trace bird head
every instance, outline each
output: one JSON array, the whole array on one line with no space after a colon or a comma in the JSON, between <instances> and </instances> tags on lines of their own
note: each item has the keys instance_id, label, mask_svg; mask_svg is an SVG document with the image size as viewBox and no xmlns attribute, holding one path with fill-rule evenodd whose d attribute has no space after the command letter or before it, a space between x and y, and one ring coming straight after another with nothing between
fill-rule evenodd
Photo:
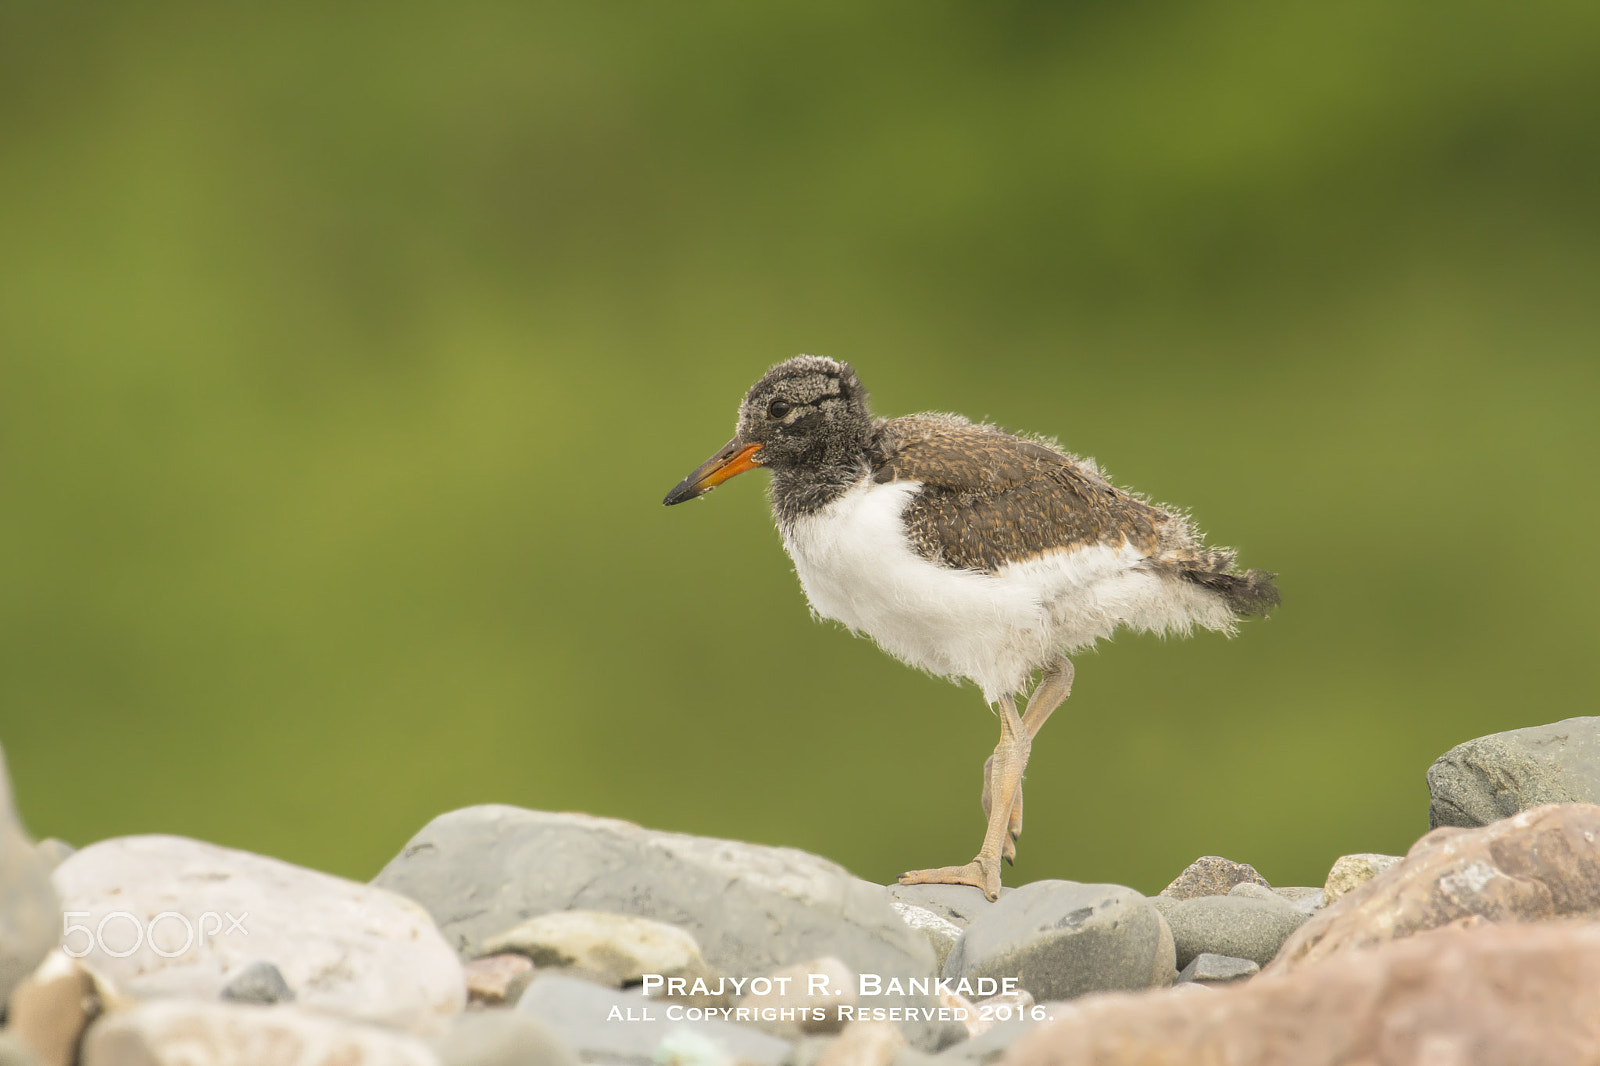
<instances>
[{"instance_id":1,"label":"bird head","mask_svg":"<svg viewBox=\"0 0 1600 1066\"><path fill-rule=\"evenodd\" d=\"M733 475L763 466L778 470L835 465L848 462L870 441L872 421L866 402L866 393L849 364L818 356L801 355L772 367L751 387L740 406L736 434L727 444L676 486L663 502L669 506L700 496Z\"/></svg>"}]
</instances>

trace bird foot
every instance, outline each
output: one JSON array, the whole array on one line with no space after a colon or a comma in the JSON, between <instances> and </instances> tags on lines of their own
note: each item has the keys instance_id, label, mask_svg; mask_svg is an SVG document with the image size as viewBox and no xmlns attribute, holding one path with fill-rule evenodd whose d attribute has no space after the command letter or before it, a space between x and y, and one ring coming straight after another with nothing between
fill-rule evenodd
<instances>
[{"instance_id":1,"label":"bird foot","mask_svg":"<svg viewBox=\"0 0 1600 1066\"><path fill-rule=\"evenodd\" d=\"M899 875L898 882L903 885L928 884L944 884L967 885L979 888L990 902L997 900L1001 886L1001 876L998 862L985 863L981 856L965 865L913 871Z\"/></svg>"}]
</instances>

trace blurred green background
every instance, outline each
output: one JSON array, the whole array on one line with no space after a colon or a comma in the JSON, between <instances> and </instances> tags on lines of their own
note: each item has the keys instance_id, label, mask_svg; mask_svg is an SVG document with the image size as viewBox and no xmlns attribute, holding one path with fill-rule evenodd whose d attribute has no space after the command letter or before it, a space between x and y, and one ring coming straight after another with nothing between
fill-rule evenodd
<instances>
[{"instance_id":1,"label":"blurred green background","mask_svg":"<svg viewBox=\"0 0 1600 1066\"><path fill-rule=\"evenodd\" d=\"M29 828L80 844L120 833L178 832L368 878L432 815L480 801L577 810L821 852L869 878L970 858L981 837L980 768L998 733L976 690L921 676L808 612L752 474L693 507L662 509L663 493L729 436L738 398L765 366L802 351L851 360L886 415L941 408L1057 436L1127 485L1192 510L1214 539L1282 576L1283 610L1233 640L1126 637L1079 661L1077 692L1034 747L1019 867L1008 877L1118 881L1152 892L1205 852L1252 862L1275 884L1317 883L1341 852L1400 852L1426 828L1425 767L1461 739L1594 711L1597 401L1600 397L1600 4L1578 3L1110 4L91 5L14 1L0 6L0 732Z\"/></svg>"}]
</instances>

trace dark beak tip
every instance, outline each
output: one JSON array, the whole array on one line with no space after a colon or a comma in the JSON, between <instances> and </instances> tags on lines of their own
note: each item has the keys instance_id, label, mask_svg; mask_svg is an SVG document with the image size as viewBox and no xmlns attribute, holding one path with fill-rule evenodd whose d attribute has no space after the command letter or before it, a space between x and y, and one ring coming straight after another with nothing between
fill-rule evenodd
<instances>
[{"instance_id":1,"label":"dark beak tip","mask_svg":"<svg viewBox=\"0 0 1600 1066\"><path fill-rule=\"evenodd\" d=\"M695 491L687 480L673 488L663 500L663 506L673 506L699 497L702 493Z\"/></svg>"}]
</instances>

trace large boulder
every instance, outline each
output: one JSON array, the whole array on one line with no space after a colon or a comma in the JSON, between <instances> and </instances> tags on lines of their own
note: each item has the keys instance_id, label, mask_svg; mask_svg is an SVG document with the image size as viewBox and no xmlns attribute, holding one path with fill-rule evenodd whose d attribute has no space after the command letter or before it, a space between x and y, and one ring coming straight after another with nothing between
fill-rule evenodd
<instances>
[{"instance_id":1,"label":"large boulder","mask_svg":"<svg viewBox=\"0 0 1600 1066\"><path fill-rule=\"evenodd\" d=\"M61 945L133 998L184 996L217 1000L240 974L264 961L274 965L300 1005L324 1012L434 1034L464 1008L466 993L460 961L421 906L394 893L267 857L176 836L130 836L102 841L72 854L53 873L70 926Z\"/></svg>"},{"instance_id":2,"label":"large boulder","mask_svg":"<svg viewBox=\"0 0 1600 1066\"><path fill-rule=\"evenodd\" d=\"M587 910L636 915L678 926L695 937L708 964L724 974L758 975L820 955L837 956L858 972L910 977L932 975L935 963L932 946L895 913L885 888L861 881L836 864L802 851L649 830L620 820L489 805L456 810L432 820L380 873L373 883L422 903L463 956L477 956L485 941L532 917L558 911Z\"/></svg>"},{"instance_id":3,"label":"large boulder","mask_svg":"<svg viewBox=\"0 0 1600 1066\"><path fill-rule=\"evenodd\" d=\"M1442 929L1361 952L1351 952L1293 971L1265 973L1240 985L1218 989L1097 996L1050 1007L1054 1018L1019 1036L1006 1058L1006 1066L1176 1066L1191 1063L1226 1063L1230 1066L1435 1066L1562 1066L1600 1061L1600 926L1553 922L1547 925Z\"/></svg>"},{"instance_id":4,"label":"large boulder","mask_svg":"<svg viewBox=\"0 0 1600 1066\"><path fill-rule=\"evenodd\" d=\"M1505 923L1534 922L1565 917L1600 917L1600 807L1586 803L1542 806L1479 829L1439 828L1415 843L1403 861L1349 892L1309 919L1286 942L1271 968L1293 968L1349 949L1371 946L1453 923Z\"/></svg>"},{"instance_id":5,"label":"large boulder","mask_svg":"<svg viewBox=\"0 0 1600 1066\"><path fill-rule=\"evenodd\" d=\"M1446 752L1426 772L1431 798L1429 812L1430 826L1479 827L1543 804L1573 802L1600 803L1600 717L1577 717L1546 725L1524 728L1470 740Z\"/></svg>"}]
</instances>

